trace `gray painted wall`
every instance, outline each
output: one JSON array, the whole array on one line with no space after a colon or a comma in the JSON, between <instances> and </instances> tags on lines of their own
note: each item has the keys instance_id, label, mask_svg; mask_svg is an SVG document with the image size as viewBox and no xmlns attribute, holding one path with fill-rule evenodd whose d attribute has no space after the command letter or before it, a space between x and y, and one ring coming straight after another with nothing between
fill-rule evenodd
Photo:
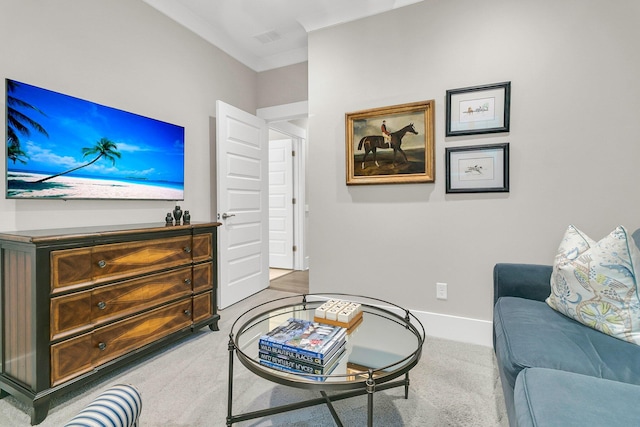
<instances>
[{"instance_id":1,"label":"gray painted wall","mask_svg":"<svg viewBox=\"0 0 640 427\"><path fill-rule=\"evenodd\" d=\"M491 270L496 262L551 263L563 229L571 222L597 239L619 224L639 228L640 201L637 195L640 122L640 87L637 83L640 55L634 44L640 36L640 4L634 1L576 0L523 2L456 0L430 0L389 13L311 33L309 51L309 173L311 284L312 291L333 290L370 294L425 312L490 320L492 295ZM215 212L215 193L208 184L213 174L210 126L217 98L252 113L257 107L290 102L267 94L282 78L271 73L258 75L144 3L127 0L62 1L12 0L0 3L0 75L122 109L186 126L187 150L186 200L180 203L191 210L194 220L210 220ZM436 102L436 184L345 186L344 112L435 98ZM171 202L60 201L17 201L0 198L0 230L26 229L158 221L174 206ZM511 134L444 138L445 90L507 80L513 81ZM511 193L504 195L446 195L444 191L444 146L511 142ZM436 281L449 282L449 300L435 300ZM284 70L302 81L301 64ZM299 87L295 95L281 91L296 101L301 95Z\"/></svg>"},{"instance_id":2,"label":"gray painted wall","mask_svg":"<svg viewBox=\"0 0 640 427\"><path fill-rule=\"evenodd\" d=\"M310 286L312 292L335 290L380 297L419 311L487 321L492 317L492 267L498 262L551 263L566 226L572 223L598 240L620 223L633 231L640 226L640 167L640 96L639 73L640 5L637 1L571 0L504 1L500 0L428 0L385 14L311 33L309 40L309 86ZM429 184L345 186L345 112L431 99L436 99L436 183ZM445 90L505 81L512 81L511 133L471 137L445 138ZM492 143L511 142L511 192L507 194L445 195L445 147ZM436 299L435 282L449 283L449 299L444 301Z\"/></svg>"},{"instance_id":3,"label":"gray painted wall","mask_svg":"<svg viewBox=\"0 0 640 427\"><path fill-rule=\"evenodd\" d=\"M102 104L184 126L186 153L185 201L179 203L184 209L190 209L194 221L210 221L215 213L215 192L209 184L214 170L210 166L210 117L215 115L215 101L219 99L254 114L257 107L257 74L141 1L121 0L62 0L51 2L32 0L7 0L0 5L0 78L10 78ZM100 224L114 224L162 221L166 213L173 209L173 202L5 200L5 179L0 182L0 230L54 228ZM0 116L5 117L4 100L0 105ZM5 150L1 150L0 161L5 162ZM4 123L0 135L6 140ZM5 88L3 80L1 92L3 100Z\"/></svg>"},{"instance_id":4,"label":"gray painted wall","mask_svg":"<svg viewBox=\"0 0 640 427\"><path fill-rule=\"evenodd\" d=\"M258 83L257 102L259 108L288 104L308 100L308 63L304 62L258 73Z\"/></svg>"}]
</instances>

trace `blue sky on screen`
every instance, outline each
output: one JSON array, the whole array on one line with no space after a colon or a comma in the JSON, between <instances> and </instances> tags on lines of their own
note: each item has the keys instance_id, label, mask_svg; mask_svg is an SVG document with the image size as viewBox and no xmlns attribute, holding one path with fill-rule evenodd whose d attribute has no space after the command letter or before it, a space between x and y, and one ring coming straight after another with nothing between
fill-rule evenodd
<instances>
[{"instance_id":1,"label":"blue sky on screen","mask_svg":"<svg viewBox=\"0 0 640 427\"><path fill-rule=\"evenodd\" d=\"M98 155L83 156L82 147L92 148L101 138L107 138L116 144L121 156L114 165L107 159L102 158L92 165L81 169L77 173L84 176L119 179L142 179L154 181L182 182L184 171L184 128L182 127L91 102L16 81L17 85L10 95L28 103L43 113L19 107L13 107L41 125L48 133L49 137L31 129L30 137L20 136L22 149L29 157L26 165L9 162L9 170L15 170L44 173L58 173L89 162Z\"/></svg>"}]
</instances>

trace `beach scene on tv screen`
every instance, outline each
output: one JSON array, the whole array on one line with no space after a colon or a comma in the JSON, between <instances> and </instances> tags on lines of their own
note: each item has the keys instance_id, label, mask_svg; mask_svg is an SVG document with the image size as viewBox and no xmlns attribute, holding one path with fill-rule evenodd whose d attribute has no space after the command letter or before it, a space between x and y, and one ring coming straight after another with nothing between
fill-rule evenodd
<instances>
[{"instance_id":1,"label":"beach scene on tv screen","mask_svg":"<svg viewBox=\"0 0 640 427\"><path fill-rule=\"evenodd\" d=\"M7 111L7 198L99 199L184 200L184 128L179 126L109 107L17 81L6 79Z\"/></svg>"}]
</instances>

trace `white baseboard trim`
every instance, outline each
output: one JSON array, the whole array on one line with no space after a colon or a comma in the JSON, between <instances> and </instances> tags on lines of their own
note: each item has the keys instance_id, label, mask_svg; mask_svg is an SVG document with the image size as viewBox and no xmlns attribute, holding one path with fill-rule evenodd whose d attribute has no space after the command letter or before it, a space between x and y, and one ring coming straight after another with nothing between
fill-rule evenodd
<instances>
[{"instance_id":1,"label":"white baseboard trim","mask_svg":"<svg viewBox=\"0 0 640 427\"><path fill-rule=\"evenodd\" d=\"M417 317L424 326L426 335L428 336L484 346L488 347L492 347L493 343L493 325L491 321L488 321L442 314L420 311L411 311L411 313Z\"/></svg>"},{"instance_id":2,"label":"white baseboard trim","mask_svg":"<svg viewBox=\"0 0 640 427\"><path fill-rule=\"evenodd\" d=\"M492 321L481 320L456 316L413 310L409 310L411 314L421 322L425 330L425 335L427 336L489 347L493 347L493 325ZM373 303L375 305L390 311L401 317L405 317L405 311L397 307ZM330 298L325 295L321 296L311 295L309 300L326 300ZM367 304L372 304L372 301L366 301Z\"/></svg>"}]
</instances>

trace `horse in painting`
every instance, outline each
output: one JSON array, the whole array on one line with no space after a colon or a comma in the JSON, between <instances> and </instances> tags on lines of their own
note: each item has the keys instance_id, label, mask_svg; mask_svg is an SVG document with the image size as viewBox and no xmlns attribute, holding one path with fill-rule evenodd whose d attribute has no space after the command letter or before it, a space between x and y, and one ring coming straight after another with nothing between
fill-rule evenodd
<instances>
[{"instance_id":1,"label":"horse in painting","mask_svg":"<svg viewBox=\"0 0 640 427\"><path fill-rule=\"evenodd\" d=\"M405 163L408 162L407 156L401 147L403 137L409 132L417 135L418 133L415 129L413 123L410 124L397 131L390 133L391 138L390 143L385 142L384 137L380 135L372 135L363 137L359 142L357 149L360 150L365 149L365 154L362 163L362 169L365 169L365 163L370 152L373 152L373 160L376 166L380 166L376 159L377 150L391 148L394 150L393 155L393 165L396 161L396 156L398 152L401 153L404 158Z\"/></svg>"}]
</instances>

